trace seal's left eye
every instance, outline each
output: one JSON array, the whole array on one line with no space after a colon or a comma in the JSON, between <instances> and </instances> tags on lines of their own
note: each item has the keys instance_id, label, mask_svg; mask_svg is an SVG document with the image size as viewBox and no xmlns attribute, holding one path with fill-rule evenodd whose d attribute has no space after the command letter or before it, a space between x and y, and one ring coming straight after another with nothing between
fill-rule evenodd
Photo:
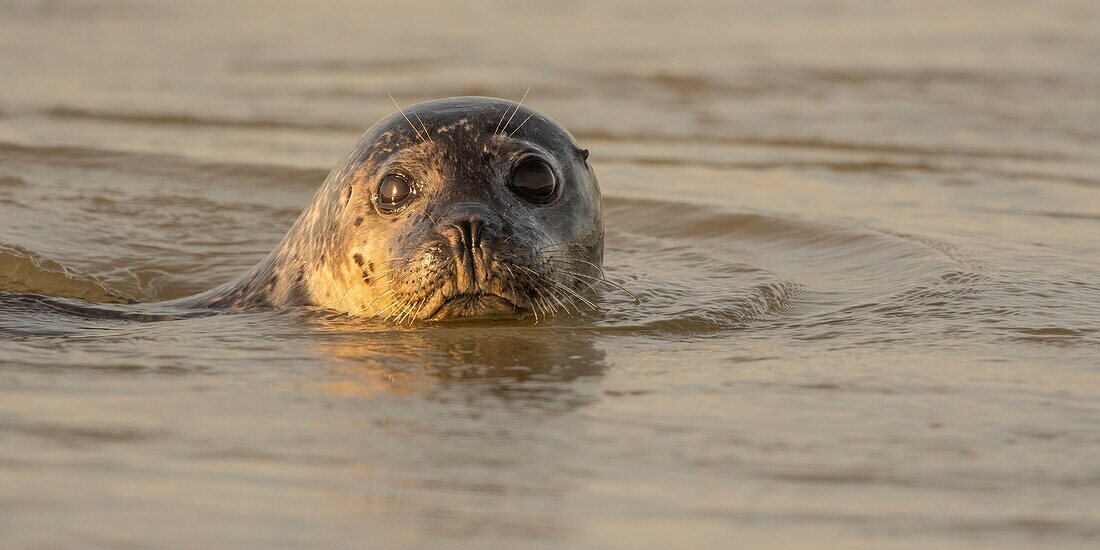
<instances>
[{"instance_id":1,"label":"seal's left eye","mask_svg":"<svg viewBox=\"0 0 1100 550\"><path fill-rule=\"evenodd\" d=\"M403 203L407 201L412 194L412 189L409 183L404 177L390 174L384 177L378 189L377 200L378 207L383 211L390 212L397 210Z\"/></svg>"},{"instance_id":2,"label":"seal's left eye","mask_svg":"<svg viewBox=\"0 0 1100 550\"><path fill-rule=\"evenodd\" d=\"M537 203L547 203L554 199L557 186L556 178L553 171L547 163L538 159L528 159L519 164L512 173L511 187L515 192L530 201Z\"/></svg>"}]
</instances>

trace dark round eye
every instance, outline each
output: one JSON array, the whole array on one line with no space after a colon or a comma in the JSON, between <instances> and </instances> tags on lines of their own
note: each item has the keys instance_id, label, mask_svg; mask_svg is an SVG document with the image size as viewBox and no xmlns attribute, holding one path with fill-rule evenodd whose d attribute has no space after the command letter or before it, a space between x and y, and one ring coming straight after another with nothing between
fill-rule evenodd
<instances>
[{"instance_id":1,"label":"dark round eye","mask_svg":"<svg viewBox=\"0 0 1100 550\"><path fill-rule=\"evenodd\" d=\"M546 162L538 159L529 159L520 163L514 170L512 175L511 186L514 191L523 197L533 202L540 203L549 202L555 195L557 188L557 182L554 172Z\"/></svg>"},{"instance_id":2,"label":"dark round eye","mask_svg":"<svg viewBox=\"0 0 1100 550\"><path fill-rule=\"evenodd\" d=\"M379 187L377 197L377 204L380 209L387 212L391 212L397 210L403 203L407 201L412 194L412 189L408 181L402 176L390 174L384 177Z\"/></svg>"}]
</instances>

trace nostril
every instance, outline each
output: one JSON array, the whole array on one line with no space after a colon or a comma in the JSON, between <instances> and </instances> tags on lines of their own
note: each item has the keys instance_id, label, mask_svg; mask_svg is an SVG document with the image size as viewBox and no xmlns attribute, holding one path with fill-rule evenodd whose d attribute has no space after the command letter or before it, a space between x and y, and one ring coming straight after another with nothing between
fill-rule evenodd
<instances>
[{"instance_id":1,"label":"nostril","mask_svg":"<svg viewBox=\"0 0 1100 550\"><path fill-rule=\"evenodd\" d=\"M466 232L468 236L467 242L470 249L473 250L479 248L481 243L481 234L484 225L480 219L473 218L466 221L467 228Z\"/></svg>"},{"instance_id":2,"label":"nostril","mask_svg":"<svg viewBox=\"0 0 1100 550\"><path fill-rule=\"evenodd\" d=\"M472 251L481 246L481 234L485 225L479 218L462 218L464 219L455 220L451 225L449 233L454 246L465 251Z\"/></svg>"}]
</instances>

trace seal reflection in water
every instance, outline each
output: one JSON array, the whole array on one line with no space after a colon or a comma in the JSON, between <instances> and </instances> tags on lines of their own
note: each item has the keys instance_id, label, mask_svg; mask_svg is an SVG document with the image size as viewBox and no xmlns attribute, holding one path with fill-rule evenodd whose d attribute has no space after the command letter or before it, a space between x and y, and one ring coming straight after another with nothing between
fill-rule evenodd
<instances>
[{"instance_id":1,"label":"seal reflection in water","mask_svg":"<svg viewBox=\"0 0 1100 550\"><path fill-rule=\"evenodd\" d=\"M379 393L448 395L459 401L471 396L486 395L521 403L528 409L567 411L593 401L604 391L601 385L572 384L576 379L602 376L606 368L606 353L594 346L594 336L588 332L522 327L501 330L490 323L459 331L442 328L406 331L365 331L352 319L322 316L320 322L326 337L315 342L319 354L329 360L326 378L311 386L327 394L339 396L369 397ZM478 380L475 385L449 384L465 380Z\"/></svg>"},{"instance_id":2,"label":"seal reflection in water","mask_svg":"<svg viewBox=\"0 0 1100 550\"><path fill-rule=\"evenodd\" d=\"M544 115L514 102L482 97L462 97L425 102L398 112L372 127L327 179L275 251L239 279L184 301L193 306L243 308L313 306L354 315L406 320L542 316L593 308L592 284L602 281L603 229L600 193L596 177L587 162L588 152L578 147L568 131Z\"/></svg>"}]
</instances>

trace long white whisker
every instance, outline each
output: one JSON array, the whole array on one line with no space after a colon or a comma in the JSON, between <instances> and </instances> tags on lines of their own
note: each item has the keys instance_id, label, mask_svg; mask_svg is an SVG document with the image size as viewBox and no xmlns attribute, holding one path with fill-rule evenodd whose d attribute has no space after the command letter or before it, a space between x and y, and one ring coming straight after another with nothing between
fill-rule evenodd
<instances>
[{"instance_id":1,"label":"long white whisker","mask_svg":"<svg viewBox=\"0 0 1100 550\"><path fill-rule=\"evenodd\" d=\"M551 278L540 274L532 269L525 266L516 266L537 277L540 281L554 285L559 288L562 292L561 296L567 298L571 296L581 300L587 305L598 311L598 307L590 301L581 296L572 289L562 283ZM574 303L573 305L578 314L582 314L581 310ZM551 293L559 303L561 302L554 293ZM562 305L563 309L568 309L563 303Z\"/></svg>"},{"instance_id":2,"label":"long white whisker","mask_svg":"<svg viewBox=\"0 0 1100 550\"><path fill-rule=\"evenodd\" d=\"M559 268L558 269L562 272L571 275L584 278L608 285L627 294L635 303L635 305L641 305L641 300L636 297L633 293L621 285L605 278L598 277L566 270Z\"/></svg>"},{"instance_id":3,"label":"long white whisker","mask_svg":"<svg viewBox=\"0 0 1100 550\"><path fill-rule=\"evenodd\" d=\"M397 323L402 324L407 321L412 322L411 316L413 311L415 307L419 305L422 302L417 302L413 303L409 303L406 307L404 313L398 318Z\"/></svg>"},{"instance_id":4,"label":"long white whisker","mask_svg":"<svg viewBox=\"0 0 1100 550\"><path fill-rule=\"evenodd\" d=\"M579 262L585 264L594 268L600 273L601 277L606 278L606 274L601 266L585 260L578 258L571 258L567 259L560 259L557 261L562 261Z\"/></svg>"},{"instance_id":5,"label":"long white whisker","mask_svg":"<svg viewBox=\"0 0 1100 550\"><path fill-rule=\"evenodd\" d=\"M540 276L540 281L544 282L544 287L548 294L550 299L551 299L555 302L562 307L563 310L567 310L567 307L561 300L558 296L552 289L545 285L545 282L548 281L554 284L554 281L545 278ZM578 315L580 312L578 308Z\"/></svg>"},{"instance_id":6,"label":"long white whisker","mask_svg":"<svg viewBox=\"0 0 1100 550\"><path fill-rule=\"evenodd\" d=\"M505 134L508 135L514 135L521 129L524 124L534 116L534 113L532 113L525 118L521 124L514 129L510 134Z\"/></svg>"},{"instance_id":7,"label":"long white whisker","mask_svg":"<svg viewBox=\"0 0 1100 550\"><path fill-rule=\"evenodd\" d=\"M413 114L420 124L424 131L427 137L428 141L434 144L434 140L431 139L430 133L426 126L418 115L414 110Z\"/></svg>"},{"instance_id":8,"label":"long white whisker","mask_svg":"<svg viewBox=\"0 0 1100 550\"><path fill-rule=\"evenodd\" d=\"M397 108L409 125L411 129L413 129L416 134L422 143L425 139L424 137L420 132L413 124L409 118L404 111L396 101L390 92L387 90L385 91L393 103Z\"/></svg>"},{"instance_id":9,"label":"long white whisker","mask_svg":"<svg viewBox=\"0 0 1100 550\"><path fill-rule=\"evenodd\" d=\"M552 316L556 309L549 305L549 301L543 291L544 284L535 284L531 286L540 297L536 299L536 303L543 303L544 314L548 312ZM531 282L538 283L542 283L542 281L535 277ZM546 289L548 293L550 289Z\"/></svg>"},{"instance_id":10,"label":"long white whisker","mask_svg":"<svg viewBox=\"0 0 1100 550\"><path fill-rule=\"evenodd\" d=\"M599 311L599 308L592 302L583 296L576 290L561 282L550 279L550 280L570 296L574 297L590 307L595 311ZM583 281L577 281L583 284ZM578 309L578 313L580 313L579 307Z\"/></svg>"},{"instance_id":11,"label":"long white whisker","mask_svg":"<svg viewBox=\"0 0 1100 550\"><path fill-rule=\"evenodd\" d=\"M533 83L530 83L522 97L520 101L516 106L512 114L504 124L503 129L502 127L501 132L507 135L506 131L508 126L521 107L531 89Z\"/></svg>"},{"instance_id":12,"label":"long white whisker","mask_svg":"<svg viewBox=\"0 0 1100 550\"><path fill-rule=\"evenodd\" d=\"M419 318L420 315L431 300L431 296L430 296L422 300L421 304L414 315L414 317Z\"/></svg>"},{"instance_id":13,"label":"long white whisker","mask_svg":"<svg viewBox=\"0 0 1100 550\"><path fill-rule=\"evenodd\" d=\"M391 302L389 305L378 311L375 315L379 316L387 311L400 306L405 302L405 298L401 298ZM389 320L393 313L391 312L382 318L386 320Z\"/></svg>"},{"instance_id":14,"label":"long white whisker","mask_svg":"<svg viewBox=\"0 0 1100 550\"><path fill-rule=\"evenodd\" d=\"M377 296L362 308L365 310L371 306L380 299L384 297L393 293L394 291L392 288L382 294Z\"/></svg>"},{"instance_id":15,"label":"long white whisker","mask_svg":"<svg viewBox=\"0 0 1100 550\"><path fill-rule=\"evenodd\" d=\"M511 266L505 262L501 262L500 265L508 271L510 277L508 281L509 289L510 287L513 297L513 313L515 313L515 308L517 307L514 300L514 298L520 295L518 291L515 286L515 281L517 277Z\"/></svg>"}]
</instances>

